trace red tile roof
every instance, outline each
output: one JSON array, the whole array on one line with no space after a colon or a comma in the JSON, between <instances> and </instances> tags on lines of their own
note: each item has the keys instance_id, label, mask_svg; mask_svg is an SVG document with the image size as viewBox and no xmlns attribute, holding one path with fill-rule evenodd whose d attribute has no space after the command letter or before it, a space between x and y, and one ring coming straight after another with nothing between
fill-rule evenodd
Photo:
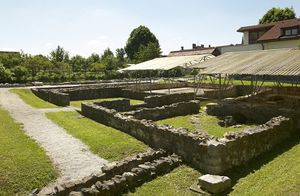
<instances>
[{"instance_id":1,"label":"red tile roof","mask_svg":"<svg viewBox=\"0 0 300 196\"><path fill-rule=\"evenodd\" d=\"M274 22L266 24L255 25L242 27L236 31L240 32L249 31L264 30L268 30L257 40L259 41L263 41L276 40L281 38L282 34L281 29L286 28L300 26L300 18L295 18L297 19L283 20L285 21ZM293 36L289 38L294 38Z\"/></svg>"},{"instance_id":2,"label":"red tile roof","mask_svg":"<svg viewBox=\"0 0 300 196\"><path fill-rule=\"evenodd\" d=\"M281 29L286 28L298 26L300 26L300 19L298 18L299 19L294 19L282 21L278 22L268 31L261 36L258 40L259 41L275 40L280 38L282 35Z\"/></svg>"},{"instance_id":3,"label":"red tile roof","mask_svg":"<svg viewBox=\"0 0 300 196\"><path fill-rule=\"evenodd\" d=\"M237 30L237 32L251 31L253 30L254 32L254 30L269 29L271 28L277 23L275 22L272 23L264 24L255 25L247 26L242 27Z\"/></svg>"}]
</instances>

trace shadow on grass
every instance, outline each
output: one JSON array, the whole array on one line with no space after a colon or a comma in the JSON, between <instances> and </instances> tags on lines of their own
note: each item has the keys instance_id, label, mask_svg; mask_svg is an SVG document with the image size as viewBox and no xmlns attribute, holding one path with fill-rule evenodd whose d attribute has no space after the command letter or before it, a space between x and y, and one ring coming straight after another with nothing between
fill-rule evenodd
<instances>
[{"instance_id":1,"label":"shadow on grass","mask_svg":"<svg viewBox=\"0 0 300 196\"><path fill-rule=\"evenodd\" d=\"M237 183L239 179L244 177L253 172L260 169L261 167L274 159L278 156L294 147L295 145L299 144L300 140L300 135L296 135L295 137L291 137L286 141L276 146L269 151L260 155L257 157L251 160L245 164L237 167L225 173L225 175L229 176L231 178L232 182L232 187Z\"/></svg>"}]
</instances>

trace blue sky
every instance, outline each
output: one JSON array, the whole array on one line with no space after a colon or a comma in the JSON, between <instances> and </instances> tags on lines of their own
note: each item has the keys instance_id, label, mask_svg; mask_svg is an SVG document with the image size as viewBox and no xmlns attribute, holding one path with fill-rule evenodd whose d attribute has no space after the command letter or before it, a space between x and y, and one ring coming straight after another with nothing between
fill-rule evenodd
<instances>
[{"instance_id":1,"label":"blue sky","mask_svg":"<svg viewBox=\"0 0 300 196\"><path fill-rule=\"evenodd\" d=\"M92 52L102 53L105 48L109 47L113 50L124 46L132 29L140 25L145 25L154 33L159 40L163 53L168 54L170 50L176 50L183 46L186 48L191 48L192 43L203 44L220 45L240 43L242 38L241 34L235 31L241 26L256 24L261 16L271 7L289 7L293 6L298 16L300 16L300 0L250 0L252 1L234 0L204 1L200 0L123 0L108 0L104 1L100 0L0 0L0 50L22 50L26 53L46 55L58 45L62 46L72 55L79 54L85 56L89 56Z\"/></svg>"}]
</instances>

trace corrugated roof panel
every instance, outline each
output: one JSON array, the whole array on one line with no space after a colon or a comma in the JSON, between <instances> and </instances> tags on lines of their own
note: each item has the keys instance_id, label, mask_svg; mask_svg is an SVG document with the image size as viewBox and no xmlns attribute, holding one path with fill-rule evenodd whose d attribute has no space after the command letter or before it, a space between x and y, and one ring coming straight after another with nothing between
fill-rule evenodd
<instances>
[{"instance_id":1,"label":"corrugated roof panel","mask_svg":"<svg viewBox=\"0 0 300 196\"><path fill-rule=\"evenodd\" d=\"M290 76L296 76L300 75L300 50L296 49L281 49L277 50L268 50L256 51L234 52L229 52L215 58L209 61L198 64L191 66L194 68L205 68L201 73L206 74L221 74L244 75L267 75Z\"/></svg>"}]
</instances>

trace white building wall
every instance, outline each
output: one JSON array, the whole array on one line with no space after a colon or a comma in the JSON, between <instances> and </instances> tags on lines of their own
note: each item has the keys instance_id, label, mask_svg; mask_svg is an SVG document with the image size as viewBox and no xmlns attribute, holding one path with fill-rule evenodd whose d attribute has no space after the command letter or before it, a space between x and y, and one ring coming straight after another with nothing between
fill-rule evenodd
<instances>
[{"instance_id":1,"label":"white building wall","mask_svg":"<svg viewBox=\"0 0 300 196\"><path fill-rule=\"evenodd\" d=\"M223 54L227 52L245 51L260 50L262 50L263 49L261 44L249 44L247 45L240 45L226 46L220 47L220 51L222 55Z\"/></svg>"},{"instance_id":2,"label":"white building wall","mask_svg":"<svg viewBox=\"0 0 300 196\"><path fill-rule=\"evenodd\" d=\"M290 40L280 41L276 41L264 43L264 49L266 50L271 49L288 48L299 48L300 43L300 39L296 39L298 40Z\"/></svg>"},{"instance_id":3,"label":"white building wall","mask_svg":"<svg viewBox=\"0 0 300 196\"><path fill-rule=\"evenodd\" d=\"M298 40L293 40L277 41L262 43L264 44L259 43L255 44L242 45L224 46L219 48L222 55L223 54L227 52L245 51L262 50L274 49L287 48L299 48L300 44L300 39L296 39Z\"/></svg>"},{"instance_id":4,"label":"white building wall","mask_svg":"<svg viewBox=\"0 0 300 196\"><path fill-rule=\"evenodd\" d=\"M244 45L248 45L249 43L249 32L247 31L243 33L243 43Z\"/></svg>"}]
</instances>

